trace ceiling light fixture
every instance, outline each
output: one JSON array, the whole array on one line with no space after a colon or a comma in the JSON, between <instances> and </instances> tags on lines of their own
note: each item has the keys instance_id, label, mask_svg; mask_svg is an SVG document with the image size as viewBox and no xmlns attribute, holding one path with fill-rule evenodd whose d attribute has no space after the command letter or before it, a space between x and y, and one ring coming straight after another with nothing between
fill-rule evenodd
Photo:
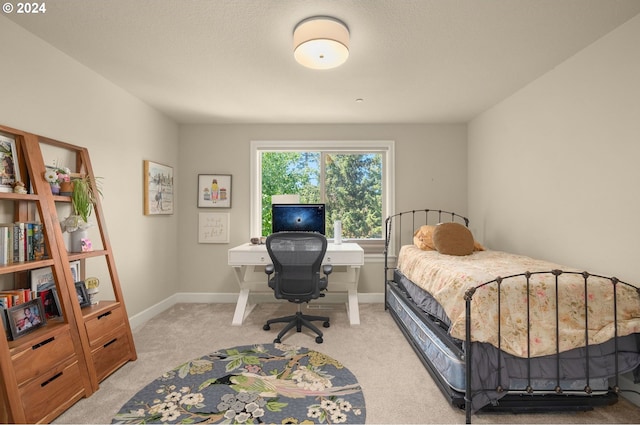
<instances>
[{"instance_id":1,"label":"ceiling light fixture","mask_svg":"<svg viewBox=\"0 0 640 425\"><path fill-rule=\"evenodd\" d=\"M302 21L295 27L293 36L294 48L294 56L297 62L306 67L314 69L330 69L341 65L346 61L349 56L349 31L346 25L340 20L330 17L311 17Z\"/></svg>"}]
</instances>

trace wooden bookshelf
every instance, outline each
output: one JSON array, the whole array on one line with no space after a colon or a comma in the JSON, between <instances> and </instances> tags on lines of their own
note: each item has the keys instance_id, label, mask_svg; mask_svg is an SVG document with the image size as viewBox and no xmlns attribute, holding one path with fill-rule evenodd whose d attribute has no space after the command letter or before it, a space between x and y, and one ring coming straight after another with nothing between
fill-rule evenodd
<instances>
[{"instance_id":1,"label":"wooden bookshelf","mask_svg":"<svg viewBox=\"0 0 640 425\"><path fill-rule=\"evenodd\" d=\"M95 186L95 178L87 149L0 125L0 134L15 141L17 158L13 158L21 179L31 191L27 194L0 192L0 210L12 215L14 221L41 221L44 231L44 240L48 256L45 260L11 263L0 267L0 276L13 278L14 285L21 287L28 284L30 271L45 267L51 268L62 316L49 319L45 325L15 340L0 337L0 423L45 423L53 420L81 398L90 396L99 389L99 383L124 364L137 358L136 352L110 242L108 236L100 199L94 204L94 218L98 227L100 247L94 251L75 253L68 252L58 217L58 206L71 203L71 197L53 195L43 176L46 168L42 152L43 144L66 150L75 162L75 171L89 175ZM81 309L76 295L75 282L69 265L71 261L80 261L81 279L91 275L91 270L87 260L104 262L113 298Z\"/></svg>"}]
</instances>

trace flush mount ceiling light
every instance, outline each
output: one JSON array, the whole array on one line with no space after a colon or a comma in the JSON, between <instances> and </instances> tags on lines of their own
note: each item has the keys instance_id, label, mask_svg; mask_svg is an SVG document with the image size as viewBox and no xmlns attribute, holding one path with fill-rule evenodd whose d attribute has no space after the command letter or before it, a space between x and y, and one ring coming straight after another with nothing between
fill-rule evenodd
<instances>
[{"instance_id":1,"label":"flush mount ceiling light","mask_svg":"<svg viewBox=\"0 0 640 425\"><path fill-rule=\"evenodd\" d=\"M349 55L349 31L346 25L340 20L330 17L311 17L302 21L295 27L293 36L294 48L294 56L297 62L306 67L314 69L330 69L342 65L347 59Z\"/></svg>"}]
</instances>

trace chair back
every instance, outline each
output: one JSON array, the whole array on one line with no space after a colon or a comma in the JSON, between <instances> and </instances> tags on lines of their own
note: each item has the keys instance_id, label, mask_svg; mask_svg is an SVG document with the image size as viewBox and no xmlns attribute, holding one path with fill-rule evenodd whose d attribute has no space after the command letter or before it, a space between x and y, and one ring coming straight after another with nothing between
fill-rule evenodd
<instances>
[{"instance_id":1,"label":"chair back","mask_svg":"<svg viewBox=\"0 0 640 425\"><path fill-rule=\"evenodd\" d=\"M326 289L326 279L320 277L320 269L327 247L326 237L318 233L292 232L281 232L271 234L266 241L266 247L273 264L275 273L270 284L274 289L276 299L287 299L293 302L302 302L318 298L321 290Z\"/></svg>"}]
</instances>

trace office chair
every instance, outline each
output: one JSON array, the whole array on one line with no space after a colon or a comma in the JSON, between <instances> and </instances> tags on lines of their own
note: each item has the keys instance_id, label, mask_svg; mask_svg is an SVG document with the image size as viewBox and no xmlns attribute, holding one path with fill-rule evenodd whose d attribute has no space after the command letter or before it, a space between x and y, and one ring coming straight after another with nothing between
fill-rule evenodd
<instances>
[{"instance_id":1,"label":"office chair","mask_svg":"<svg viewBox=\"0 0 640 425\"><path fill-rule=\"evenodd\" d=\"M332 265L323 265L322 270L325 276L321 278L320 273L321 264L327 248L327 242L326 237L318 233L296 232L281 232L268 235L266 242L266 248L273 264L267 265L265 269L268 284L274 291L275 298L287 300L298 305L298 311L294 315L268 320L262 329L269 330L272 323L288 323L273 342L280 343L283 336L295 326L297 332L301 332L303 326L308 328L317 334L316 343L323 343L323 334L311 321L322 321L325 328L330 326L328 317L306 315L302 313L302 304L326 295L320 292L326 290L328 282L328 276L332 271Z\"/></svg>"}]
</instances>

